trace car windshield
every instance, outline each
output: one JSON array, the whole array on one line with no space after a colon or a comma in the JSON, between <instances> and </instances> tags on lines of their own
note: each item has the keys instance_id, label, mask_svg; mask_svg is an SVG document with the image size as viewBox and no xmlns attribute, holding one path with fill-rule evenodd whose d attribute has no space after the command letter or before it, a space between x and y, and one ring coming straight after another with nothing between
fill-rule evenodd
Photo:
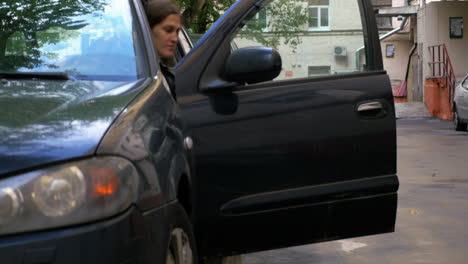
<instances>
[{"instance_id":1,"label":"car windshield","mask_svg":"<svg viewBox=\"0 0 468 264\"><path fill-rule=\"evenodd\" d=\"M76 79L93 80L110 80L115 81L134 80L138 78L139 72L137 58L138 45L135 31L135 27L129 2L121 0L69 0L65 1L57 0L0 0L0 72L7 73L35 73L42 77L46 73L61 73Z\"/></svg>"}]
</instances>

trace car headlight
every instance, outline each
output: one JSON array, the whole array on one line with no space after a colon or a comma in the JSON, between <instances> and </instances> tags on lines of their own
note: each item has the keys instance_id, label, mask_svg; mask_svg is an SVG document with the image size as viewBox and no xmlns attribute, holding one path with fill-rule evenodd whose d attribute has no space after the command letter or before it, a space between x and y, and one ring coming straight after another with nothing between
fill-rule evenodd
<instances>
[{"instance_id":1,"label":"car headlight","mask_svg":"<svg viewBox=\"0 0 468 264\"><path fill-rule=\"evenodd\" d=\"M118 157L102 157L69 163L19 175L0 180L0 235L58 227L102 219L119 213L125 210L136 200L138 191L139 177L136 169L129 161Z\"/></svg>"}]
</instances>

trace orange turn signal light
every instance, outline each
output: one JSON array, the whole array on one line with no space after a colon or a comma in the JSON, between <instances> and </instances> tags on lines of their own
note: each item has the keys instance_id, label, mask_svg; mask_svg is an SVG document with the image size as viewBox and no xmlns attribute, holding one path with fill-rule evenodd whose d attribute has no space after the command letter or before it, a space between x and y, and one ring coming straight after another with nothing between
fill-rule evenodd
<instances>
[{"instance_id":1,"label":"orange turn signal light","mask_svg":"<svg viewBox=\"0 0 468 264\"><path fill-rule=\"evenodd\" d=\"M89 174L91 177L91 197L97 198L111 195L117 192L119 185L119 178L112 168L106 167L102 168L93 168L89 170Z\"/></svg>"}]
</instances>

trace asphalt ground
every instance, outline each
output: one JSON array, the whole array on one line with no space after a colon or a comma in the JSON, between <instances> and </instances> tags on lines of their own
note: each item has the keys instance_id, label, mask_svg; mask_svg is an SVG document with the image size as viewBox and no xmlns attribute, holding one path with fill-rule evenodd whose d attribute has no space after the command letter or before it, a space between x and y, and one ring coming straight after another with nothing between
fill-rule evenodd
<instances>
[{"instance_id":1,"label":"asphalt ground","mask_svg":"<svg viewBox=\"0 0 468 264\"><path fill-rule=\"evenodd\" d=\"M400 118L425 117L430 117L429 113L424 104L425 103L419 102L404 102L402 103L395 103L395 114L397 119Z\"/></svg>"},{"instance_id":2,"label":"asphalt ground","mask_svg":"<svg viewBox=\"0 0 468 264\"><path fill-rule=\"evenodd\" d=\"M400 183L396 230L392 233L314 244L242 255L242 264L258 264L263 263L284 264L288 263L305 264L341 263L346 264L356 263L403 264L410 263L461 264L468 263L468 131L462 132L454 131L452 122L430 117L420 103L411 104L401 103L406 105L396 105L396 112L401 111L397 118L398 172Z\"/></svg>"}]
</instances>

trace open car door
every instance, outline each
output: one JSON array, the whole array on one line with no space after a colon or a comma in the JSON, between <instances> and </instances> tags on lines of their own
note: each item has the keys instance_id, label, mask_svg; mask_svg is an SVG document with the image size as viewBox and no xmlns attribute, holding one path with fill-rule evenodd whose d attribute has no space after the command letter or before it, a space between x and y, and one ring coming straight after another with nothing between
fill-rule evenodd
<instances>
[{"instance_id":1,"label":"open car door","mask_svg":"<svg viewBox=\"0 0 468 264\"><path fill-rule=\"evenodd\" d=\"M394 107L389 78L383 68L379 41L372 8L368 0L336 0L274 1L240 0L201 38L189 54L182 59L175 68L178 99L187 126L185 132L194 142L191 152L195 169L194 208L195 230L201 255L229 255L394 231L396 215L398 180L396 173L396 133ZM278 68L278 53L282 61ZM269 76L276 71L277 78Z\"/></svg>"}]
</instances>

